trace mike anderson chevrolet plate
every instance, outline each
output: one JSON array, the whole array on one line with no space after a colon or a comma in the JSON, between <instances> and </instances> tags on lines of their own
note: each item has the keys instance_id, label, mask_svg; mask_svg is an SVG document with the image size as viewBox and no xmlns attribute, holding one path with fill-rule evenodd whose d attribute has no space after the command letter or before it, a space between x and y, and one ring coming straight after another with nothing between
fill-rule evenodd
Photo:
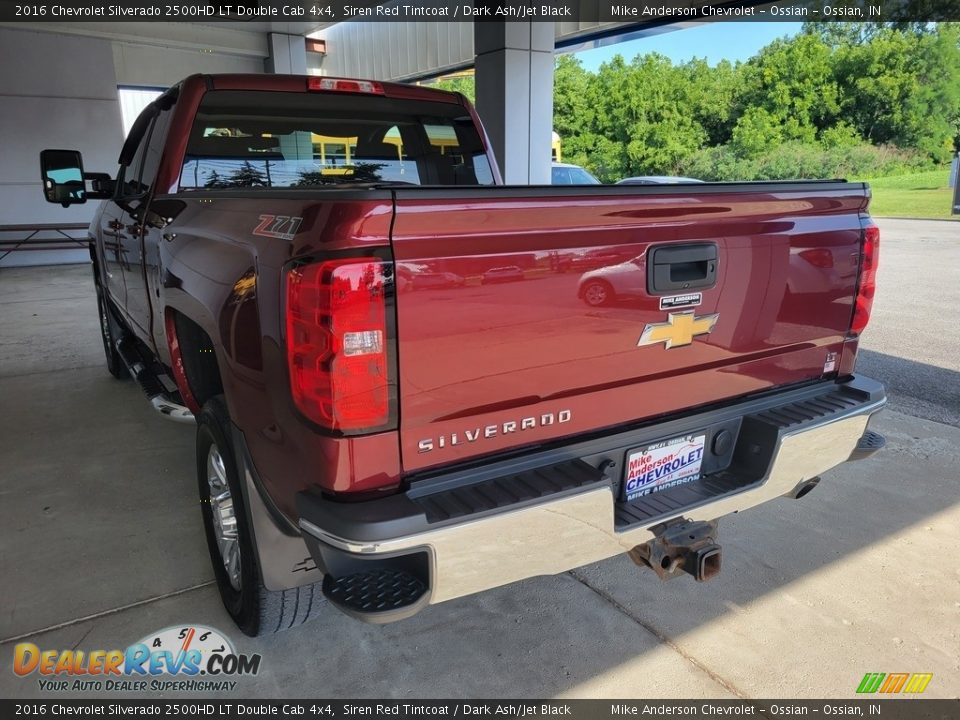
<instances>
[{"instance_id":1,"label":"mike anderson chevrolet plate","mask_svg":"<svg viewBox=\"0 0 960 720\"><path fill-rule=\"evenodd\" d=\"M685 436L653 444L628 453L624 489L625 500L630 501L647 494L667 489L699 479L706 436L702 434Z\"/></svg>"}]
</instances>

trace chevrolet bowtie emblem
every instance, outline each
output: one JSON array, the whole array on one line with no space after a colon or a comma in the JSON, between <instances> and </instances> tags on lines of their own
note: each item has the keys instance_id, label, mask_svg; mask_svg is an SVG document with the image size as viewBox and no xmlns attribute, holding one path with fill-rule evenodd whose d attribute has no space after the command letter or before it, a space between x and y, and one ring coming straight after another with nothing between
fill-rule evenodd
<instances>
[{"instance_id":1,"label":"chevrolet bowtie emblem","mask_svg":"<svg viewBox=\"0 0 960 720\"><path fill-rule=\"evenodd\" d=\"M692 343L694 337L711 332L719 317L718 313L696 317L693 311L676 313L670 313L666 322L647 324L643 331L637 344L637 347L661 343L665 343L666 349L688 345Z\"/></svg>"}]
</instances>

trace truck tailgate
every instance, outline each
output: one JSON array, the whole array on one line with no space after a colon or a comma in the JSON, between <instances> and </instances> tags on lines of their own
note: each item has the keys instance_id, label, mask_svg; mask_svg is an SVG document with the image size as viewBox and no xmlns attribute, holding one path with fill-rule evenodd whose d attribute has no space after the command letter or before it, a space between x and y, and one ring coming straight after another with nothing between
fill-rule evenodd
<instances>
[{"instance_id":1,"label":"truck tailgate","mask_svg":"<svg viewBox=\"0 0 960 720\"><path fill-rule=\"evenodd\" d=\"M470 188L397 190L392 242L396 264L401 454L404 470L409 472L683 410L773 387L819 378L832 372L831 357L839 352L851 320L860 250L861 220L869 195L863 183L716 184L674 187ZM696 288L700 271L708 269L712 247L714 278L709 287ZM652 258L669 266L651 271Z\"/></svg>"}]
</instances>

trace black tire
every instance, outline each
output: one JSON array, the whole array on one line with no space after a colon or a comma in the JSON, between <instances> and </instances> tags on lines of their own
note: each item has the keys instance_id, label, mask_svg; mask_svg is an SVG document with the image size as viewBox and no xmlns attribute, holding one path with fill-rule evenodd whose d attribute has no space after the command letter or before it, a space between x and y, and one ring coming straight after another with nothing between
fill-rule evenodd
<instances>
[{"instance_id":1,"label":"black tire","mask_svg":"<svg viewBox=\"0 0 960 720\"><path fill-rule=\"evenodd\" d=\"M581 297L586 304L592 307L597 307L609 305L614 302L616 296L612 286L607 282L603 280L589 280L583 287L581 291Z\"/></svg>"},{"instance_id":2,"label":"black tire","mask_svg":"<svg viewBox=\"0 0 960 720\"><path fill-rule=\"evenodd\" d=\"M320 582L282 591L269 591L264 586L239 474L237 470L227 408L222 395L213 398L204 405L197 421L197 470L202 513L209 552L217 584L224 606L242 632L250 636L265 635L301 625L318 614L325 605ZM220 548L215 512L222 523L225 515L220 512L221 502L212 500L212 486L208 478L208 462L212 457L211 448L217 450L230 494L239 556L239 588L235 586Z\"/></svg>"},{"instance_id":3,"label":"black tire","mask_svg":"<svg viewBox=\"0 0 960 720\"><path fill-rule=\"evenodd\" d=\"M105 293L98 279L95 277L95 284L101 333L107 368L111 375L118 379L128 379L130 376L116 348L116 341L120 336L120 328Z\"/></svg>"}]
</instances>

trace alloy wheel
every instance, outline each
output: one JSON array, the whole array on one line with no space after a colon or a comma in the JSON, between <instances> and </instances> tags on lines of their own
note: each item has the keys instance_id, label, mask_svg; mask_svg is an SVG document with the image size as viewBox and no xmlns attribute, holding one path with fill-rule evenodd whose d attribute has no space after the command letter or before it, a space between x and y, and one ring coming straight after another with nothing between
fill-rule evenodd
<instances>
[{"instance_id":1,"label":"alloy wheel","mask_svg":"<svg viewBox=\"0 0 960 720\"><path fill-rule=\"evenodd\" d=\"M222 562L231 586L238 592L241 588L241 558L237 522L233 500L228 481L223 458L216 444L212 444L209 448L207 460L207 478L214 531Z\"/></svg>"}]
</instances>

